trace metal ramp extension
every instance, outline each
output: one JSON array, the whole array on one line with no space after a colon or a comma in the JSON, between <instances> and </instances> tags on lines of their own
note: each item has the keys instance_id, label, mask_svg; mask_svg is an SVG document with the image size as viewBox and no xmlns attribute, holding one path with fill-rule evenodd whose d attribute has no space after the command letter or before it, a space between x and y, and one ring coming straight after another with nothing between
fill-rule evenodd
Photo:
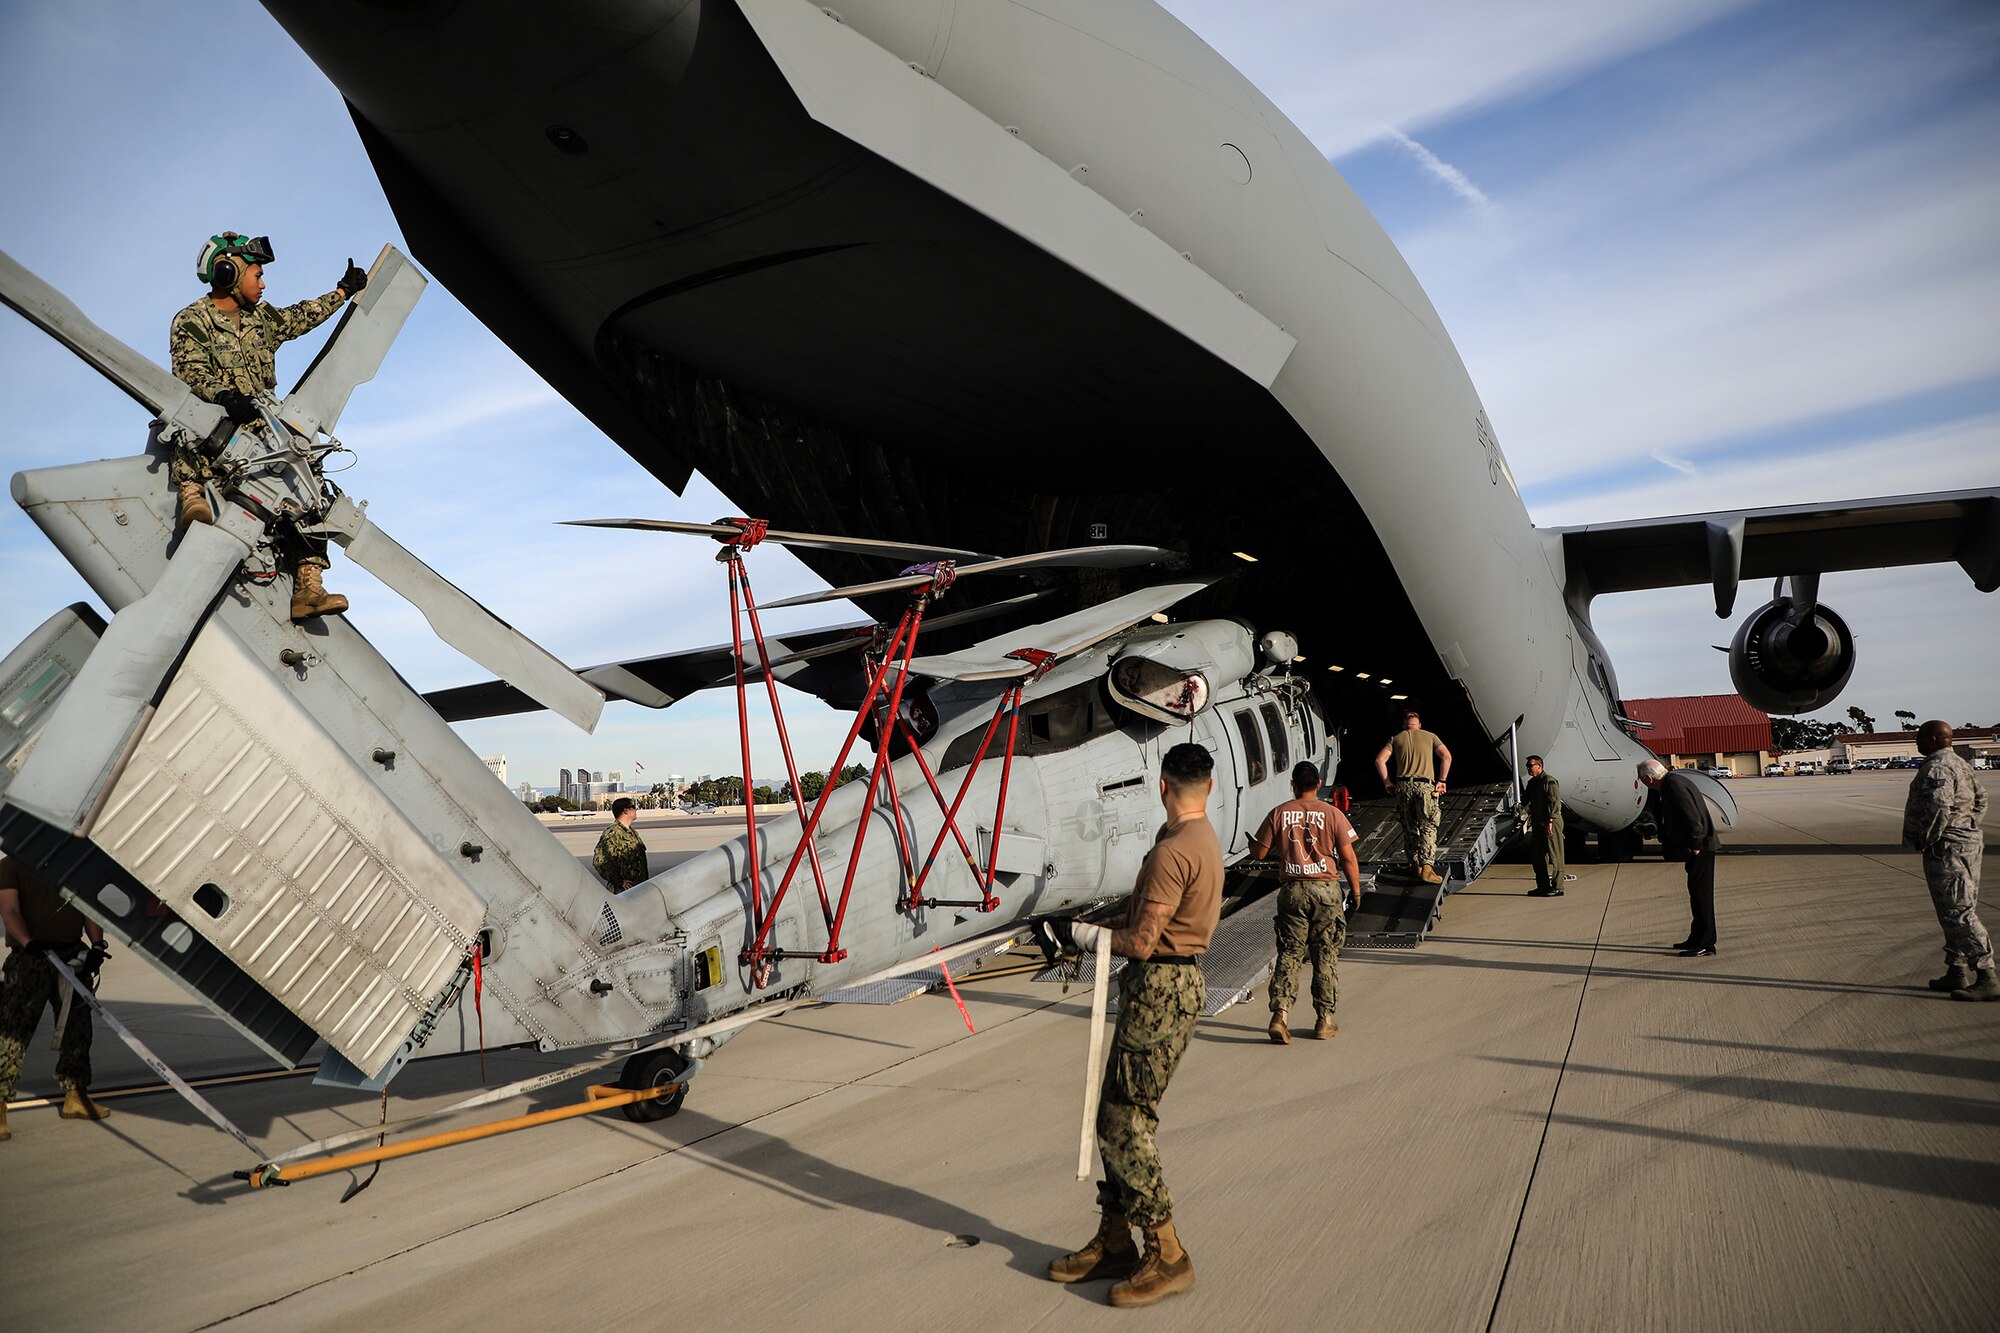
<instances>
[{"instance_id":1,"label":"metal ramp extension","mask_svg":"<svg viewBox=\"0 0 2000 1333\"><path fill-rule=\"evenodd\" d=\"M1437 885L1424 884L1409 873L1403 851L1403 831L1391 797L1357 801L1348 813L1360 836L1356 851L1363 870L1364 892L1359 909L1350 913L1346 948L1415 948L1438 921L1444 897L1478 878L1513 832L1514 791L1511 784L1501 783L1449 790L1441 800L1436 866L1445 881Z\"/></svg>"}]
</instances>

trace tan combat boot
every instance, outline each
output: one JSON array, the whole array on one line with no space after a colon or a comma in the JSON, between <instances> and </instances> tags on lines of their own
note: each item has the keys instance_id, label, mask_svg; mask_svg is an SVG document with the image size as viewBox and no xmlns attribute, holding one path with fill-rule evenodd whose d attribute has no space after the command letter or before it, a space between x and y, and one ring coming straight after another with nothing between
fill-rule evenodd
<instances>
[{"instance_id":1,"label":"tan combat boot","mask_svg":"<svg viewBox=\"0 0 2000 1333\"><path fill-rule=\"evenodd\" d=\"M1973 968L1964 963L1951 963L1944 974L1927 982L1928 988L1934 991L1950 992L1970 987L1975 984L1976 978Z\"/></svg>"},{"instance_id":2,"label":"tan combat boot","mask_svg":"<svg viewBox=\"0 0 2000 1333\"><path fill-rule=\"evenodd\" d=\"M1285 1045L1290 1043L1290 1038L1287 1018L1285 1014L1274 1012L1267 1029L1268 1036L1274 1044Z\"/></svg>"},{"instance_id":3,"label":"tan combat boot","mask_svg":"<svg viewBox=\"0 0 2000 1333\"><path fill-rule=\"evenodd\" d=\"M195 524L212 524L214 516L201 483L194 481L184 481L178 485L179 525L184 529Z\"/></svg>"},{"instance_id":4,"label":"tan combat boot","mask_svg":"<svg viewBox=\"0 0 2000 1333\"><path fill-rule=\"evenodd\" d=\"M1106 1210L1101 1213L1099 1229L1094 1237L1082 1249L1051 1261L1047 1270L1050 1280L1067 1284L1090 1280L1127 1277L1135 1271L1139 1262L1139 1251L1132 1237L1129 1219L1123 1212Z\"/></svg>"},{"instance_id":5,"label":"tan combat boot","mask_svg":"<svg viewBox=\"0 0 2000 1333\"><path fill-rule=\"evenodd\" d=\"M297 622L320 616L341 614L349 609L349 601L342 595L329 593L323 588L321 568L317 565L302 563L295 570L293 595L290 608L290 619Z\"/></svg>"},{"instance_id":6,"label":"tan combat boot","mask_svg":"<svg viewBox=\"0 0 2000 1333\"><path fill-rule=\"evenodd\" d=\"M59 1114L60 1118L70 1120L104 1120L111 1114L109 1110L94 1102L85 1091L72 1087L67 1092Z\"/></svg>"},{"instance_id":7,"label":"tan combat boot","mask_svg":"<svg viewBox=\"0 0 2000 1333\"><path fill-rule=\"evenodd\" d=\"M1337 1036L1339 1031L1336 1021L1331 1013L1319 1015L1312 1034L1315 1039L1324 1040Z\"/></svg>"},{"instance_id":8,"label":"tan combat boot","mask_svg":"<svg viewBox=\"0 0 2000 1333\"><path fill-rule=\"evenodd\" d=\"M1421 882L1429 884L1439 884L1443 882L1443 877L1439 875L1433 866L1429 865L1418 866L1417 877Z\"/></svg>"},{"instance_id":9,"label":"tan combat boot","mask_svg":"<svg viewBox=\"0 0 2000 1333\"><path fill-rule=\"evenodd\" d=\"M7 1126L5 1101L0 1101L0 1141L11 1139L11 1131Z\"/></svg>"},{"instance_id":10,"label":"tan combat boot","mask_svg":"<svg viewBox=\"0 0 2000 1333\"><path fill-rule=\"evenodd\" d=\"M1109 1294L1110 1304L1124 1308L1150 1305L1168 1296L1191 1288L1195 1279L1191 1258L1181 1246L1170 1216L1155 1227L1144 1228L1145 1251L1143 1259L1130 1278L1114 1285Z\"/></svg>"},{"instance_id":11,"label":"tan combat boot","mask_svg":"<svg viewBox=\"0 0 2000 1333\"><path fill-rule=\"evenodd\" d=\"M1951 994L1951 999L1963 1001L1991 1001L2000 1000L2000 977L1996 977L1995 969L1989 966L1978 970L1976 980L1973 984L1954 990Z\"/></svg>"}]
</instances>

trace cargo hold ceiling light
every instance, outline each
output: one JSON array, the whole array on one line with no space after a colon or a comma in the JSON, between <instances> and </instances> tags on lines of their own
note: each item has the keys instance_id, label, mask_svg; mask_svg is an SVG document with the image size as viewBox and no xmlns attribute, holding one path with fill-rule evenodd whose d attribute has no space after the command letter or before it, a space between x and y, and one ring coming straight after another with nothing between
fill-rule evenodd
<instances>
[{"instance_id":1,"label":"cargo hold ceiling light","mask_svg":"<svg viewBox=\"0 0 2000 1333\"><path fill-rule=\"evenodd\" d=\"M1247 553L1240 551L1231 552L1236 557L1246 562L1257 563L1257 558Z\"/></svg>"},{"instance_id":2,"label":"cargo hold ceiling light","mask_svg":"<svg viewBox=\"0 0 2000 1333\"><path fill-rule=\"evenodd\" d=\"M1356 672L1356 678L1366 680L1371 678L1370 673L1364 672Z\"/></svg>"},{"instance_id":3,"label":"cargo hold ceiling light","mask_svg":"<svg viewBox=\"0 0 2000 1333\"><path fill-rule=\"evenodd\" d=\"M1328 670L1331 672L1340 672L1344 671L1344 667L1336 664L1329 664Z\"/></svg>"},{"instance_id":4,"label":"cargo hold ceiling light","mask_svg":"<svg viewBox=\"0 0 2000 1333\"><path fill-rule=\"evenodd\" d=\"M1391 695L1392 700L1397 701L1407 700L1408 696L1409 695L1400 693Z\"/></svg>"}]
</instances>

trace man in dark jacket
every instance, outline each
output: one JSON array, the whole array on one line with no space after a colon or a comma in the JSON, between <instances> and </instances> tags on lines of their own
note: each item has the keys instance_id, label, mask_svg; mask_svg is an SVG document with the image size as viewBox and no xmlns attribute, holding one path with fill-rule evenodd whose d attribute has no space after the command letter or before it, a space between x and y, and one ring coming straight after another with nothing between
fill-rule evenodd
<instances>
[{"instance_id":1,"label":"man in dark jacket","mask_svg":"<svg viewBox=\"0 0 2000 1333\"><path fill-rule=\"evenodd\" d=\"M1708 957L1717 954L1714 906L1714 858L1721 844L1705 800L1693 780L1683 771L1670 772L1657 760L1648 760L1637 765L1639 780L1660 795L1661 843L1667 860L1684 860L1692 920L1688 938L1673 947L1681 957Z\"/></svg>"}]
</instances>

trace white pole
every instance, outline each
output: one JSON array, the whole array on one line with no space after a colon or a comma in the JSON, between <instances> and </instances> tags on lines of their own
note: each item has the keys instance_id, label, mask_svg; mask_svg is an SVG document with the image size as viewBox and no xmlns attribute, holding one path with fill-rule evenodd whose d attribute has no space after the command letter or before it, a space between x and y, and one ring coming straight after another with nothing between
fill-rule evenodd
<instances>
[{"instance_id":1,"label":"white pole","mask_svg":"<svg viewBox=\"0 0 2000 1333\"><path fill-rule=\"evenodd\" d=\"M1077 1181L1088 1180L1091 1174L1091 1154L1103 1073L1104 1030L1108 1005L1108 979L1111 968L1111 929L1101 928L1096 943L1090 1019L1090 1033L1085 1080Z\"/></svg>"}]
</instances>

